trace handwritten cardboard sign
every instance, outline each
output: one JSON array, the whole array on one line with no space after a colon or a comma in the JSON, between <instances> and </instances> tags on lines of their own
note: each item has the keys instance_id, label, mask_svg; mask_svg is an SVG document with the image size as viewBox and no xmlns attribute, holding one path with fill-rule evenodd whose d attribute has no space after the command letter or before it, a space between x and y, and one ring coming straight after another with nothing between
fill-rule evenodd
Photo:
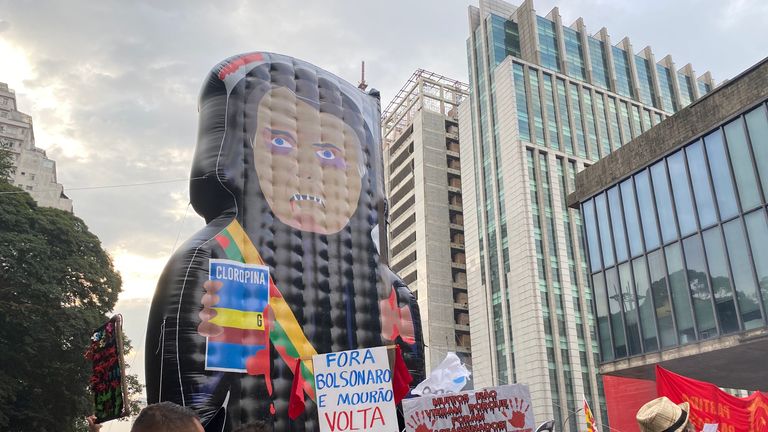
<instances>
[{"instance_id":1,"label":"handwritten cardboard sign","mask_svg":"<svg viewBox=\"0 0 768 432\"><path fill-rule=\"evenodd\" d=\"M321 432L369 431L380 432L398 432L398 427L392 385L392 372L389 365L386 346L316 355L313 357L318 413Z\"/></svg>"},{"instance_id":2,"label":"handwritten cardboard sign","mask_svg":"<svg viewBox=\"0 0 768 432\"><path fill-rule=\"evenodd\" d=\"M91 338L91 343L86 353L86 358L92 361L92 374L90 380L90 385L94 398L94 413L99 423L129 415L128 411L127 390L123 354L122 323L122 316L116 315L95 331Z\"/></svg>"},{"instance_id":3,"label":"handwritten cardboard sign","mask_svg":"<svg viewBox=\"0 0 768 432\"><path fill-rule=\"evenodd\" d=\"M534 430L534 418L529 391L527 385L515 384L473 391L434 396L428 396L403 400L403 405L406 428L408 432L530 432Z\"/></svg>"}]
</instances>

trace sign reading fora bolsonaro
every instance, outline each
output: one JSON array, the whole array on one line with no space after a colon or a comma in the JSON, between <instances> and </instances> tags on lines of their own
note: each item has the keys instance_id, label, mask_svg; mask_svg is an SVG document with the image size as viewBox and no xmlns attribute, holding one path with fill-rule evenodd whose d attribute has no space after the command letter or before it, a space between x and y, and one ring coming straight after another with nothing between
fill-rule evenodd
<instances>
[{"instance_id":1,"label":"sign reading fora bolsonaro","mask_svg":"<svg viewBox=\"0 0 768 432\"><path fill-rule=\"evenodd\" d=\"M398 428L392 384L392 374L390 370L386 347L371 348L323 354L313 356L318 413L321 432L369 431L382 432L397 432Z\"/></svg>"}]
</instances>

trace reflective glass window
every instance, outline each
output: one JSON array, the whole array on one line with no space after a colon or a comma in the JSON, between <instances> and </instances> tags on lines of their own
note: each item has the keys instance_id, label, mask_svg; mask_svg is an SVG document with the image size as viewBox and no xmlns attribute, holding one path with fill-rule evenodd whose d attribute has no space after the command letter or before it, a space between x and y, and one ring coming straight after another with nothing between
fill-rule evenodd
<instances>
[{"instance_id":1,"label":"reflective glass window","mask_svg":"<svg viewBox=\"0 0 768 432\"><path fill-rule=\"evenodd\" d=\"M688 183L688 176L686 171L684 155L682 150L668 157L667 160L671 184L674 197L674 203L676 208L681 236L685 236L692 233L697 230L697 225L694 210L693 200L691 194Z\"/></svg>"},{"instance_id":2,"label":"reflective glass window","mask_svg":"<svg viewBox=\"0 0 768 432\"><path fill-rule=\"evenodd\" d=\"M594 200L589 200L582 204L582 210L584 215L590 261L592 271L596 271L602 268L600 256L600 249L594 205Z\"/></svg>"},{"instance_id":3,"label":"reflective glass window","mask_svg":"<svg viewBox=\"0 0 768 432\"><path fill-rule=\"evenodd\" d=\"M548 68L556 71L560 71L560 55L558 45L555 23L547 19L537 15L537 23L541 64Z\"/></svg>"},{"instance_id":4,"label":"reflective glass window","mask_svg":"<svg viewBox=\"0 0 768 432\"><path fill-rule=\"evenodd\" d=\"M656 102L655 92L652 80L652 73L651 64L648 60L635 54L635 63L639 85L640 99L645 105L657 107Z\"/></svg>"},{"instance_id":5,"label":"reflective glass window","mask_svg":"<svg viewBox=\"0 0 768 432\"><path fill-rule=\"evenodd\" d=\"M622 49L612 45L612 51L614 66L616 81L616 92L622 95L630 98L634 96L632 87L630 84L630 67L627 52Z\"/></svg>"},{"instance_id":6,"label":"reflective glass window","mask_svg":"<svg viewBox=\"0 0 768 432\"><path fill-rule=\"evenodd\" d=\"M626 102L622 101L619 102L621 124L622 128L622 144L629 142L632 137L631 126L630 127L629 113Z\"/></svg>"},{"instance_id":7,"label":"reflective glass window","mask_svg":"<svg viewBox=\"0 0 768 432\"><path fill-rule=\"evenodd\" d=\"M745 216L745 221L751 246L752 254L763 303L766 311L768 308L768 223L766 219L765 213L762 209Z\"/></svg>"},{"instance_id":8,"label":"reflective glass window","mask_svg":"<svg viewBox=\"0 0 768 432\"><path fill-rule=\"evenodd\" d=\"M570 94L570 98L574 122L574 128L576 136L578 155L583 158L586 157L586 142L585 133L583 127L582 112L579 95L578 86L572 83L569 84Z\"/></svg>"},{"instance_id":9,"label":"reflective glass window","mask_svg":"<svg viewBox=\"0 0 768 432\"><path fill-rule=\"evenodd\" d=\"M516 98L518 126L521 139L529 142L531 141L530 128L525 81L523 67L523 66L514 62L513 67L514 81Z\"/></svg>"},{"instance_id":10,"label":"reflective glass window","mask_svg":"<svg viewBox=\"0 0 768 432\"><path fill-rule=\"evenodd\" d=\"M605 194L601 194L595 197L595 201L600 237L602 248L602 254L605 267L610 267L615 263L613 255L613 243L611 239L611 229L609 221L608 211L606 201Z\"/></svg>"},{"instance_id":11,"label":"reflective glass window","mask_svg":"<svg viewBox=\"0 0 768 432\"><path fill-rule=\"evenodd\" d=\"M536 143L540 145L545 145L544 132L544 128L540 93L539 86L539 81L537 71L533 69L529 69L529 75L531 90L531 99L534 118L534 129L536 137Z\"/></svg>"},{"instance_id":12,"label":"reflective glass window","mask_svg":"<svg viewBox=\"0 0 768 432\"><path fill-rule=\"evenodd\" d=\"M496 15L491 14L490 18L489 35L489 47L493 52L493 63L491 69L503 61L508 56L521 57L520 48L518 24L511 20L508 20Z\"/></svg>"},{"instance_id":13,"label":"reflective glass window","mask_svg":"<svg viewBox=\"0 0 768 432\"><path fill-rule=\"evenodd\" d=\"M717 222L717 215L709 181L709 176L702 143L700 140L686 147L685 151L688 162L688 166L691 167L690 172L699 220L702 228L708 227Z\"/></svg>"},{"instance_id":14,"label":"reflective glass window","mask_svg":"<svg viewBox=\"0 0 768 432\"><path fill-rule=\"evenodd\" d=\"M643 245L639 217L637 211L637 206L635 200L633 182L631 177L620 184L626 229L627 231L631 256L636 256L643 253Z\"/></svg>"},{"instance_id":15,"label":"reflective glass window","mask_svg":"<svg viewBox=\"0 0 768 432\"><path fill-rule=\"evenodd\" d=\"M611 127L612 140L612 144L614 149L621 147L623 143L619 128L619 123L618 112L616 106L616 100L610 96L608 99L609 114L608 114Z\"/></svg>"},{"instance_id":16,"label":"reflective glass window","mask_svg":"<svg viewBox=\"0 0 768 432\"><path fill-rule=\"evenodd\" d=\"M640 339L640 334L636 298L634 294L630 263L627 262L619 265L619 276L621 296L623 303L628 350L630 355L640 354L642 351Z\"/></svg>"},{"instance_id":17,"label":"reflective glass window","mask_svg":"<svg viewBox=\"0 0 768 432\"><path fill-rule=\"evenodd\" d=\"M564 80L558 78L556 81L557 91L557 96L559 108L559 116L562 133L563 143L568 154L573 155L574 153L570 119L568 114L570 110L569 110L565 84Z\"/></svg>"},{"instance_id":18,"label":"reflective glass window","mask_svg":"<svg viewBox=\"0 0 768 432\"><path fill-rule=\"evenodd\" d=\"M659 64L656 65L657 75L661 97L663 110L669 113L673 113L678 110L678 106L675 94L674 86L671 74L670 69Z\"/></svg>"},{"instance_id":19,"label":"reflective glass window","mask_svg":"<svg viewBox=\"0 0 768 432\"><path fill-rule=\"evenodd\" d=\"M681 98L681 107L684 107L688 105L693 101L694 97L692 79L688 76L678 71L678 84L680 92Z\"/></svg>"},{"instance_id":20,"label":"reflective glass window","mask_svg":"<svg viewBox=\"0 0 768 432\"><path fill-rule=\"evenodd\" d=\"M650 110L642 109L641 112L642 116L642 120L643 130L646 131L652 127Z\"/></svg>"},{"instance_id":21,"label":"reflective glass window","mask_svg":"<svg viewBox=\"0 0 768 432\"><path fill-rule=\"evenodd\" d=\"M586 80L586 71L584 63L584 52L581 40L581 34L577 31L568 27L563 27L564 42L566 53L566 57L568 69L568 75L579 80Z\"/></svg>"},{"instance_id":22,"label":"reflective glass window","mask_svg":"<svg viewBox=\"0 0 768 432\"><path fill-rule=\"evenodd\" d=\"M751 159L749 147L746 137L743 120L739 117L724 127L727 144L742 207L744 211L755 207L761 203L761 199Z\"/></svg>"},{"instance_id":23,"label":"reflective glass window","mask_svg":"<svg viewBox=\"0 0 768 432\"><path fill-rule=\"evenodd\" d=\"M734 284L743 324L746 330L762 326L762 319L757 294L757 288L753 277L750 256L740 219L737 219L723 225L729 259L734 280Z\"/></svg>"},{"instance_id":24,"label":"reflective glass window","mask_svg":"<svg viewBox=\"0 0 768 432\"><path fill-rule=\"evenodd\" d=\"M547 123L549 146L554 149L560 149L560 142L557 124L557 118L555 110L555 104L552 81L552 76L545 73L543 76L543 84L545 103L547 115Z\"/></svg>"},{"instance_id":25,"label":"reflective glass window","mask_svg":"<svg viewBox=\"0 0 768 432\"><path fill-rule=\"evenodd\" d=\"M709 285L708 275L700 236L696 235L683 240L683 247L686 263L688 279L688 283L695 313L699 337L701 339L705 339L717 336L717 330L712 305L712 296Z\"/></svg>"},{"instance_id":26,"label":"reflective glass window","mask_svg":"<svg viewBox=\"0 0 768 432\"><path fill-rule=\"evenodd\" d=\"M597 161L600 157L599 150L599 145L597 137L597 129L596 120L594 114L591 93L589 89L584 88L582 93L584 102L584 112L586 120L587 129L589 140L590 158Z\"/></svg>"},{"instance_id":27,"label":"reflective glass window","mask_svg":"<svg viewBox=\"0 0 768 432\"><path fill-rule=\"evenodd\" d=\"M657 211L659 218L659 222L664 243L669 242L677 238L677 234L673 204L671 198L666 169L664 160L652 165L650 169L653 183Z\"/></svg>"},{"instance_id":28,"label":"reflective glass window","mask_svg":"<svg viewBox=\"0 0 768 432\"><path fill-rule=\"evenodd\" d=\"M614 359L614 354L611 339L608 300L605 288L605 282L603 277L603 273L596 273L593 277L593 284L598 325L598 329L601 355L603 361L609 361Z\"/></svg>"},{"instance_id":29,"label":"reflective glass window","mask_svg":"<svg viewBox=\"0 0 768 432\"><path fill-rule=\"evenodd\" d=\"M763 105L758 108L746 114L745 118L758 171L761 179L765 199L768 203L768 119L766 116L766 107Z\"/></svg>"},{"instance_id":30,"label":"reflective glass window","mask_svg":"<svg viewBox=\"0 0 768 432\"><path fill-rule=\"evenodd\" d=\"M616 186L608 190L608 196L614 243L618 262L626 261L628 258L628 253L624 230L624 221L622 215L622 209L621 200L619 194L619 187Z\"/></svg>"},{"instance_id":31,"label":"reflective glass window","mask_svg":"<svg viewBox=\"0 0 768 432\"><path fill-rule=\"evenodd\" d=\"M692 342L696 340L693 317L690 304L689 291L686 282L686 277L683 266L679 243L673 243L665 248L666 260L668 271L670 290L675 318L680 344Z\"/></svg>"},{"instance_id":32,"label":"reflective glass window","mask_svg":"<svg viewBox=\"0 0 768 432\"><path fill-rule=\"evenodd\" d=\"M648 266L650 271L651 283L651 288L655 307L659 333L661 340L662 347L668 347L675 346L677 342L672 315L672 307L667 286L665 264L661 249L648 254Z\"/></svg>"},{"instance_id":33,"label":"reflective glass window","mask_svg":"<svg viewBox=\"0 0 768 432\"><path fill-rule=\"evenodd\" d=\"M622 316L622 301L619 284L617 271L615 267L605 270L607 292L611 326L613 338L614 350L616 358L627 357L627 351L625 329Z\"/></svg>"},{"instance_id":34,"label":"reflective glass window","mask_svg":"<svg viewBox=\"0 0 768 432\"><path fill-rule=\"evenodd\" d=\"M717 317L721 330L725 334L735 332L740 330L739 323L733 296L733 288L730 277L725 252L722 241L720 229L716 227L703 232L703 237L713 292Z\"/></svg>"},{"instance_id":35,"label":"reflective glass window","mask_svg":"<svg viewBox=\"0 0 768 432\"><path fill-rule=\"evenodd\" d=\"M611 146L609 138L608 125L607 117L609 116L604 103L603 95L596 93L594 98L595 102L598 123L600 127L599 131L599 135L601 143L601 157L606 157L611 151Z\"/></svg>"},{"instance_id":36,"label":"reflective glass window","mask_svg":"<svg viewBox=\"0 0 768 432\"><path fill-rule=\"evenodd\" d=\"M605 50L605 44L603 41L590 37L588 37L589 44L590 58L592 69L592 83L606 89L610 89L609 84L609 78L606 63L607 65Z\"/></svg>"},{"instance_id":37,"label":"reflective glass window","mask_svg":"<svg viewBox=\"0 0 768 432\"><path fill-rule=\"evenodd\" d=\"M636 105L632 105L632 112L633 130L632 137L634 138L640 135L643 131L641 124L640 108Z\"/></svg>"},{"instance_id":38,"label":"reflective glass window","mask_svg":"<svg viewBox=\"0 0 768 432\"><path fill-rule=\"evenodd\" d=\"M717 202L719 208L721 220L726 220L734 216L738 213L738 208L730 171L722 137L721 131L717 130L704 138L706 152L709 162L709 166Z\"/></svg>"},{"instance_id":39,"label":"reflective glass window","mask_svg":"<svg viewBox=\"0 0 768 432\"><path fill-rule=\"evenodd\" d=\"M658 343L656 333L656 326L653 306L653 300L649 282L645 257L639 257L632 262L634 275L635 289L637 297L642 334L644 351L646 352L658 350Z\"/></svg>"},{"instance_id":40,"label":"reflective glass window","mask_svg":"<svg viewBox=\"0 0 768 432\"><path fill-rule=\"evenodd\" d=\"M710 85L704 82L698 80L697 84L699 92L699 96L701 97L708 93L711 89Z\"/></svg>"},{"instance_id":41,"label":"reflective glass window","mask_svg":"<svg viewBox=\"0 0 768 432\"><path fill-rule=\"evenodd\" d=\"M643 232L646 246L646 250L652 250L660 246L660 241L656 220L656 216L652 191L648 171L643 171L634 176L636 186L638 203L640 211Z\"/></svg>"}]
</instances>

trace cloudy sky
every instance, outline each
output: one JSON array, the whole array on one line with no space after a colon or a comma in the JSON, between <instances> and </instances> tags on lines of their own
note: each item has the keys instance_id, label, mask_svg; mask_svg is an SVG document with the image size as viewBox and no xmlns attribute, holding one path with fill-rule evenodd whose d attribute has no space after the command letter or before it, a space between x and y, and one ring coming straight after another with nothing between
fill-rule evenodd
<instances>
[{"instance_id":1,"label":"cloudy sky","mask_svg":"<svg viewBox=\"0 0 768 432\"><path fill-rule=\"evenodd\" d=\"M276 52L304 59L357 84L361 59L366 61L366 81L380 90L385 105L418 67L466 82L467 0L343 0L305 1L221 0L151 1L81 0L60 1L0 0L0 80L16 90L20 109L34 117L36 143L58 162L58 178L74 202L75 212L103 242L123 276L124 290L117 310L125 315L128 334L138 352L129 358L135 372L143 375L144 330L148 306L159 273L174 247L203 225L201 219L188 207L187 181L196 134L197 96L203 77L214 64L230 55L259 50ZM581 16L592 34L605 25L615 43L628 35L636 51L652 45L657 59L671 53L679 68L690 61L698 74L710 70L718 82L733 76L766 56L768 2L761 0L685 0L667 1L605 0L539 0L534 4L542 16L558 5L566 25ZM121 187L75 190L69 188L130 185ZM147 186L136 183L163 182Z\"/></svg>"}]
</instances>

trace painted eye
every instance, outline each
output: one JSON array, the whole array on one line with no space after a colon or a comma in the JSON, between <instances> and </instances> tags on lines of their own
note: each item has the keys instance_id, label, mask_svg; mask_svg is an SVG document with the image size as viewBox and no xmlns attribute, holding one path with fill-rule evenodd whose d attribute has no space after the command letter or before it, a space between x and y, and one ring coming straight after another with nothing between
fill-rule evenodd
<instances>
[{"instance_id":1,"label":"painted eye","mask_svg":"<svg viewBox=\"0 0 768 432\"><path fill-rule=\"evenodd\" d=\"M281 137L273 137L271 140L271 144L276 147L281 148L288 149L293 148L293 145L287 140Z\"/></svg>"},{"instance_id":2,"label":"painted eye","mask_svg":"<svg viewBox=\"0 0 768 432\"><path fill-rule=\"evenodd\" d=\"M316 151L316 153L321 159L328 160L335 160L337 156L330 150L326 149L324 150L320 150Z\"/></svg>"}]
</instances>

